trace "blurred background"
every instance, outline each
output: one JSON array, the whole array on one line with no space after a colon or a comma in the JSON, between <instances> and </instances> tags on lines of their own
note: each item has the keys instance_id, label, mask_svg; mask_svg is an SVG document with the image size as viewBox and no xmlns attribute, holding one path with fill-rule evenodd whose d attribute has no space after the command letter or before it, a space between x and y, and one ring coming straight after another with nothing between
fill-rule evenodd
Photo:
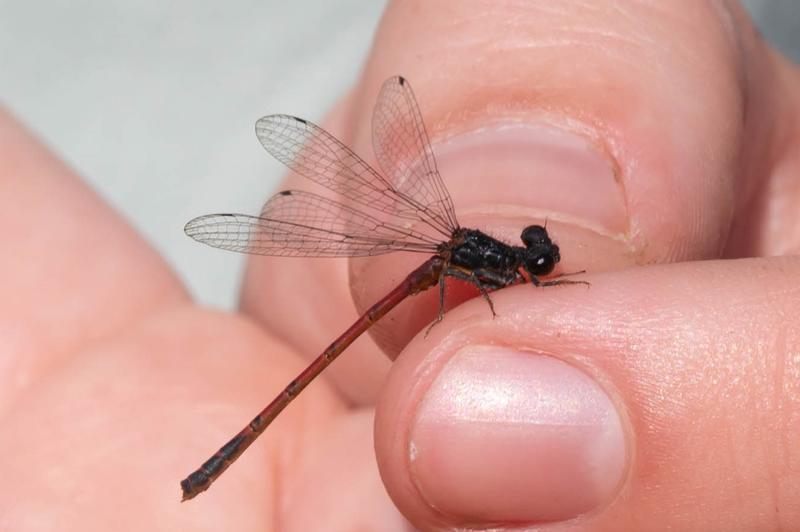
<instances>
[{"instance_id":1,"label":"blurred background","mask_svg":"<svg viewBox=\"0 0 800 532\"><path fill-rule=\"evenodd\" d=\"M194 216L214 212L257 213L265 199L272 193L285 170L259 146L252 127L257 118L280 111L318 121L355 80L386 1L382 0L294 0L237 0L222 2L177 0L172 2L108 0L38 1L0 0L0 102L36 133L118 210L162 253L201 303L226 308L234 308L244 257L199 245L183 235L183 224ZM800 0L744 0L761 31L783 52L800 62Z\"/></svg>"}]
</instances>

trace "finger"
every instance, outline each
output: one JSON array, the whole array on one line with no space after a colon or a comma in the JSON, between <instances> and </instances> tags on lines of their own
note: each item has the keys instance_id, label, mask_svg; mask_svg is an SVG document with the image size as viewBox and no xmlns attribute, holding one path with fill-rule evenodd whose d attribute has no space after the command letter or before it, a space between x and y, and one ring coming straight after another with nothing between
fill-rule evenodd
<instances>
[{"instance_id":1,"label":"finger","mask_svg":"<svg viewBox=\"0 0 800 532\"><path fill-rule=\"evenodd\" d=\"M0 334L0 411L9 407L18 395L43 375L66 360L80 348L109 336L146 315L159 305L184 300L185 295L179 283L163 262L144 241L4 110L0 109L0 224L4 236L0 244L3 259L0 263Z\"/></svg>"},{"instance_id":2,"label":"finger","mask_svg":"<svg viewBox=\"0 0 800 532\"><path fill-rule=\"evenodd\" d=\"M735 215L725 254L729 257L799 254L800 246L800 215L796 207L800 197L800 188L795 177L800 171L800 157L796 148L800 139L800 73L797 66L762 41L744 9L737 3L729 3L731 20L742 49L746 80L744 97L745 101L741 161L738 168L744 177L742 190L738 193Z\"/></svg>"},{"instance_id":3,"label":"finger","mask_svg":"<svg viewBox=\"0 0 800 532\"><path fill-rule=\"evenodd\" d=\"M270 399L263 390L282 386L302 365L297 356L245 319L184 308L162 312L143 323L132 326L125 336L91 348L24 395L0 428L0 452L4 481L0 487L0 506L4 527L14 531L33 528L83 530L133 529L294 530L304 522L328 523L330 530L384 529L381 524L403 523L381 486L373 453L361 447L371 447L371 414L344 415L343 405L323 382L304 393L280 419L206 492L181 505L179 481L197 467L236 432ZM275 363L268 369L262 362L264 352L275 353ZM352 511L367 501L371 511ZM319 479L326 479L323 491L319 490Z\"/></svg>"},{"instance_id":4,"label":"finger","mask_svg":"<svg viewBox=\"0 0 800 532\"><path fill-rule=\"evenodd\" d=\"M592 286L538 290L534 299L525 285L496 293L497 319L488 318L479 300L456 308L427 339L417 338L394 364L376 416L376 449L386 487L404 514L419 528L449 527L530 526L547 522L565 522L569 530L764 530L797 528L800 517L794 499L800 477L800 452L794 443L800 435L800 366L797 355L800 336L792 318L800 309L796 288L800 265L796 259L753 259L737 261L712 261L643 268L589 276Z\"/></svg>"},{"instance_id":5,"label":"finger","mask_svg":"<svg viewBox=\"0 0 800 532\"><path fill-rule=\"evenodd\" d=\"M762 97L744 107L745 52L769 61L765 47L755 49L751 38L730 23L731 13L719 2L677 2L658 10L645 4L589 4L570 1L553 10L545 2L486 4L478 2L421 3L399 2L391 4L381 27L357 97L355 112L368 118L375 87L393 71L403 71L416 88L434 143L445 141L437 153L442 171L461 211L502 206L538 209L558 220L567 217L585 229L595 229L621 240L617 253L626 255L626 262L659 262L719 256L732 216L739 189L749 187L744 178L759 178L758 167L747 173L738 170L750 115L776 118L776 109ZM361 120L355 145L362 148L369 144L369 121ZM442 65L452 72L467 74L440 76ZM509 154L528 157L516 161Z\"/></svg>"},{"instance_id":6,"label":"finger","mask_svg":"<svg viewBox=\"0 0 800 532\"><path fill-rule=\"evenodd\" d=\"M519 231L531 222L544 220L562 251L562 271L599 271L629 265L722 257L737 216L751 205L759 191L759 179L770 172L773 160L766 156L776 138L762 133L764 125L791 120L783 111L787 97L772 98L751 80L777 83L773 57L728 2L673 2L657 8L649 4L565 2L554 10L549 3L397 2L389 4L353 103L356 150L368 154L370 142L369 114L380 82L392 73L403 72L415 89L442 173L455 202L461 226L476 226L512 243L519 242ZM359 309L364 309L398 281L416 258L391 256L352 268L353 292ZM374 334L388 340L381 345L400 346L432 317L438 302L428 294L412 310L395 312L391 331L379 323Z\"/></svg>"}]
</instances>

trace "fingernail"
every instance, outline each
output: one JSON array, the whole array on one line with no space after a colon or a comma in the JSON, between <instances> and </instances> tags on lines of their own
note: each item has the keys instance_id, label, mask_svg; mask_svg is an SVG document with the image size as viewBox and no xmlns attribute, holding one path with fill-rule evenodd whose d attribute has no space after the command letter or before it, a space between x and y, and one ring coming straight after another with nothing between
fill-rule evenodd
<instances>
[{"instance_id":1,"label":"fingernail","mask_svg":"<svg viewBox=\"0 0 800 532\"><path fill-rule=\"evenodd\" d=\"M504 523L540 523L566 520L587 512L611 500L618 490L626 464L625 438L619 414L609 397L587 374L553 357L495 346L471 346L457 353L445 366L433 383L418 411L409 441L412 477L422 496L430 506L457 521L474 525Z\"/></svg>"},{"instance_id":2,"label":"fingernail","mask_svg":"<svg viewBox=\"0 0 800 532\"><path fill-rule=\"evenodd\" d=\"M434 146L441 174L456 183L450 189L460 210L481 212L482 207L496 212L499 206L513 209L516 204L522 210L540 209L545 213L556 212L567 219L610 233L623 233L627 227L627 211L622 188L616 175L612 158L584 136L551 126L510 122L485 127L475 131L458 134L438 143Z\"/></svg>"}]
</instances>

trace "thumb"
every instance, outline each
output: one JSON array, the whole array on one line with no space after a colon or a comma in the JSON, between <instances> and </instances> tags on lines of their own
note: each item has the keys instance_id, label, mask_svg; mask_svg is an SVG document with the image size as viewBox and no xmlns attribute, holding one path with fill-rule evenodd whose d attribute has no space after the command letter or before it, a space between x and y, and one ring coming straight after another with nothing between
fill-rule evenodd
<instances>
[{"instance_id":1,"label":"thumb","mask_svg":"<svg viewBox=\"0 0 800 532\"><path fill-rule=\"evenodd\" d=\"M418 336L394 363L376 415L376 447L383 480L396 504L419 529L536 525L567 521L576 530L797 530L800 524L795 495L800 487L800 408L800 335L791 317L800 313L797 292L800 264L793 258L693 262L640 268L589 276L591 290L538 289L534 298L528 285L496 292L497 319L487 316L482 300L474 300L453 310L426 340Z\"/></svg>"}]
</instances>

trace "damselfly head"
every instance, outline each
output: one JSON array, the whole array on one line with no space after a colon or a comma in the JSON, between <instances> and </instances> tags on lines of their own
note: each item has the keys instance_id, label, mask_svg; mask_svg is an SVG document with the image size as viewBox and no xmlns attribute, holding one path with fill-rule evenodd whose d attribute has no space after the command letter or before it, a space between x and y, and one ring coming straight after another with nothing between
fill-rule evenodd
<instances>
[{"instance_id":1,"label":"damselfly head","mask_svg":"<svg viewBox=\"0 0 800 532\"><path fill-rule=\"evenodd\" d=\"M522 232L521 239L525 245L524 258L525 268L530 274L538 276L543 276L552 272L555 266L560 260L560 255L558 246L551 240L545 228L539 225L532 225L525 228Z\"/></svg>"}]
</instances>

